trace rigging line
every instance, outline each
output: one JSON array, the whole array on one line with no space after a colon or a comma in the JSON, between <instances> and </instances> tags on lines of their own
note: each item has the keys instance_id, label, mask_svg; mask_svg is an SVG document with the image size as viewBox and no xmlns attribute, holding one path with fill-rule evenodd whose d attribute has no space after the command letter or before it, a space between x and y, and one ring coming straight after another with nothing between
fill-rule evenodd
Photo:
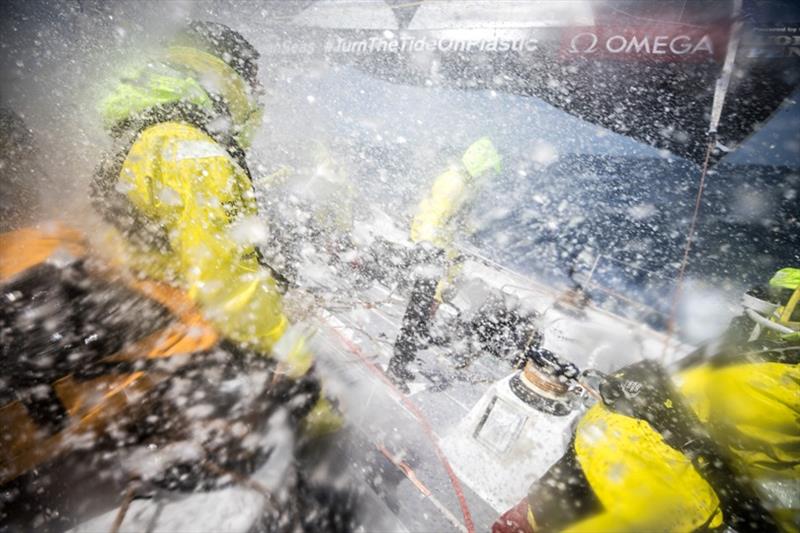
<instances>
[{"instance_id":1,"label":"rigging line","mask_svg":"<svg viewBox=\"0 0 800 533\"><path fill-rule=\"evenodd\" d=\"M386 447L381 444L375 444L376 448L415 486L425 499L426 498L441 512L444 517L462 533L468 533L465 528L449 510L446 506L434 496L432 492L417 476L414 470L407 464L398 457L394 456Z\"/></svg>"},{"instance_id":2,"label":"rigging line","mask_svg":"<svg viewBox=\"0 0 800 533\"><path fill-rule=\"evenodd\" d=\"M723 67L715 87L708 133L709 138L699 182L693 215L687 235L682 258L673 295L665 340L660 360L664 363L670 343L675 332L675 317L680 296L682 291L685 273L699 215L706 178L708 173L711 155L716 145L718 128L725 100L729 87L740 39L742 24L741 14L742 0L733 0L733 5L731 13L731 29Z\"/></svg>"},{"instance_id":3,"label":"rigging line","mask_svg":"<svg viewBox=\"0 0 800 533\"><path fill-rule=\"evenodd\" d=\"M401 404L415 417L429 440L436 455L446 472L457 498L464 520L464 526L468 533L475 533L475 526L460 482L446 456L439 446L437 437L428 419L410 398L397 388L375 364L369 360L359 347L352 342L322 316L320 318L339 339L351 353L357 356L362 363L381 381L389 387L399 399Z\"/></svg>"},{"instance_id":4,"label":"rigging line","mask_svg":"<svg viewBox=\"0 0 800 533\"><path fill-rule=\"evenodd\" d=\"M599 254L604 258L608 260L625 266L630 267L635 270L646 272L648 276L656 277L660 278L664 280L673 280L676 278L658 273L659 272L641 267L639 267L632 263L618 259L610 255L604 254ZM583 265L588 265L588 263L584 262L579 263Z\"/></svg>"},{"instance_id":5,"label":"rigging line","mask_svg":"<svg viewBox=\"0 0 800 533\"><path fill-rule=\"evenodd\" d=\"M408 2L403 4L391 5L390 7L395 8L393 9L412 7L417 7L423 4L427 0L418 0L416 1Z\"/></svg>"},{"instance_id":6,"label":"rigging line","mask_svg":"<svg viewBox=\"0 0 800 533\"><path fill-rule=\"evenodd\" d=\"M638 307L661 316L665 316L667 314L643 302L640 302L634 299L627 297L620 293L596 283L591 282L585 286L588 288L592 288L596 289L613 297L629 304L633 306Z\"/></svg>"},{"instance_id":7,"label":"rigging line","mask_svg":"<svg viewBox=\"0 0 800 533\"><path fill-rule=\"evenodd\" d=\"M609 6L610 10L635 20L639 20L661 24L665 23L680 24L685 26L704 29L710 26L707 24L694 24L680 21L683 15L683 8L681 11L680 18L676 21L671 21L662 19L643 16L634 14L630 12L614 6Z\"/></svg>"},{"instance_id":8,"label":"rigging line","mask_svg":"<svg viewBox=\"0 0 800 533\"><path fill-rule=\"evenodd\" d=\"M139 487L139 480L135 478L129 481L123 500L115 516L110 529L110 533L118 533L123 522L126 516L130 506L136 495L136 492Z\"/></svg>"},{"instance_id":9,"label":"rigging line","mask_svg":"<svg viewBox=\"0 0 800 533\"><path fill-rule=\"evenodd\" d=\"M680 13L679 13L677 22L680 23L682 21L685 10L687 0L684 0L681 6Z\"/></svg>"},{"instance_id":10,"label":"rigging line","mask_svg":"<svg viewBox=\"0 0 800 533\"><path fill-rule=\"evenodd\" d=\"M221 466L205 456L201 466L215 475L221 477L228 476L237 484L243 487L251 490L259 494L264 498L266 505L272 513L279 513L279 508L275 497L267 487L250 476L243 475L233 470Z\"/></svg>"},{"instance_id":11,"label":"rigging line","mask_svg":"<svg viewBox=\"0 0 800 533\"><path fill-rule=\"evenodd\" d=\"M670 342L675 332L675 318L679 301L683 286L685 271L694 236L697 221L699 217L699 213L711 154L716 141L716 134L710 134L697 192L694 210L688 232L686 238L683 255L678 274L675 290L673 294L669 315L666 335L662 351L661 358L662 364L665 360Z\"/></svg>"}]
</instances>

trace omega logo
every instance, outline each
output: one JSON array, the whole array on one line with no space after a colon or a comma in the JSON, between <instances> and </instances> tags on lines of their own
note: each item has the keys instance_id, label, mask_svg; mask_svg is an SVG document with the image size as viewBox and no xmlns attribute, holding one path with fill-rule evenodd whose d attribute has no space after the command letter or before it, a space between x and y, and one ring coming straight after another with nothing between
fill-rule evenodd
<instances>
[{"instance_id":1,"label":"omega logo","mask_svg":"<svg viewBox=\"0 0 800 533\"><path fill-rule=\"evenodd\" d=\"M595 32L581 32L572 37L568 51L571 54L592 54L600 50L612 54L638 54L661 55L683 55L704 54L713 55L713 45L711 37L707 34L703 35L699 38L684 34L674 35L632 35L616 34L605 37L601 40Z\"/></svg>"}]
</instances>

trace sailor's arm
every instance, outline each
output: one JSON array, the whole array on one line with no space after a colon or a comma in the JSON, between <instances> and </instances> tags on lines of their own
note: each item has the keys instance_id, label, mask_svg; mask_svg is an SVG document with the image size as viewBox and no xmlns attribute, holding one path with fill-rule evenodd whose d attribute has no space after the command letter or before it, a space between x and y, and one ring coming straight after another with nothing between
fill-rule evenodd
<instances>
[{"instance_id":1,"label":"sailor's arm","mask_svg":"<svg viewBox=\"0 0 800 533\"><path fill-rule=\"evenodd\" d=\"M288 323L282 311L281 296L269 274L258 262L253 244L236 237L233 225L244 217L255 216L255 206L248 178L221 146L197 128L181 124L165 123L145 131L130 150L127 160L142 165L133 173L136 182L129 196L138 207L165 227L179 270L179 275L193 301L197 302L209 320L229 339L269 354L287 330ZM311 365L310 355L295 355L295 373L303 374Z\"/></svg>"}]
</instances>

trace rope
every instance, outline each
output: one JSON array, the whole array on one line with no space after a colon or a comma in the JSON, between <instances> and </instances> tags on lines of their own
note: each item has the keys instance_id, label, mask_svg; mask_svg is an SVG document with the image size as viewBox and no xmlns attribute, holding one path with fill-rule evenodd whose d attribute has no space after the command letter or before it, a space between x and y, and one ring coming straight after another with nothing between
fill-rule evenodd
<instances>
[{"instance_id":1,"label":"rope","mask_svg":"<svg viewBox=\"0 0 800 533\"><path fill-rule=\"evenodd\" d=\"M705 183L709 165L710 157L716 142L716 135L710 135L705 156L696 197L694 210L689 229L687 235L682 259L677 278L676 288L673 294L669 316L666 336L661 355L661 361L664 362L666 357L669 346L675 331L675 318L680 297L682 291L685 272L699 215Z\"/></svg>"},{"instance_id":2,"label":"rope","mask_svg":"<svg viewBox=\"0 0 800 533\"><path fill-rule=\"evenodd\" d=\"M447 519L452 524L461 532L466 533L466 529L464 527L450 511L447 507L442 504L433 494L431 490L418 478L414 470L404 462L395 456L381 444L376 444L377 449L418 489L420 493L432 503Z\"/></svg>"},{"instance_id":3,"label":"rope","mask_svg":"<svg viewBox=\"0 0 800 533\"><path fill-rule=\"evenodd\" d=\"M685 272L695 232L711 156L717 140L717 133L726 95L728 91L741 35L742 23L741 16L742 0L734 0L731 16L732 24L725 59L721 73L716 83L712 106L708 133L709 139L703 164L692 218L686 239L683 255L672 300L666 337L661 356L661 362L665 360L669 344L675 331L675 317L680 296L682 291Z\"/></svg>"},{"instance_id":4,"label":"rope","mask_svg":"<svg viewBox=\"0 0 800 533\"><path fill-rule=\"evenodd\" d=\"M358 357L362 364L390 388L400 400L401 404L409 410L416 419L431 443L435 453L446 472L457 498L464 520L464 525L468 533L475 533L475 527L462 487L447 458L439 446L434 430L425 416L414 403L387 378L383 371L368 359L357 346L343 335L337 329L322 318L331 330L339 339L349 351Z\"/></svg>"},{"instance_id":5,"label":"rope","mask_svg":"<svg viewBox=\"0 0 800 533\"><path fill-rule=\"evenodd\" d=\"M206 457L202 464L202 466L213 474L221 477L227 475L236 483L241 486L251 490L261 495L264 499L267 506L272 512L277 514L279 507L271 491L263 485L250 477L242 475L235 471L223 467L217 464Z\"/></svg>"},{"instance_id":6,"label":"rope","mask_svg":"<svg viewBox=\"0 0 800 533\"><path fill-rule=\"evenodd\" d=\"M121 505L110 528L110 533L118 533L131 504L135 496L137 488L139 487L139 481L136 479L132 479L129 483Z\"/></svg>"}]
</instances>

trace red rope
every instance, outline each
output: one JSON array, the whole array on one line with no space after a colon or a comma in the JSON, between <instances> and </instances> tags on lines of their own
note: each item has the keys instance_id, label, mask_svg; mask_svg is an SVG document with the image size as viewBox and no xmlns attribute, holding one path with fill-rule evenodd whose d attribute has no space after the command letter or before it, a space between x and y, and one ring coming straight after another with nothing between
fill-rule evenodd
<instances>
[{"instance_id":1,"label":"red rope","mask_svg":"<svg viewBox=\"0 0 800 533\"><path fill-rule=\"evenodd\" d=\"M668 322L668 327L666 337L661 356L662 362L665 359L669 344L675 331L675 317L683 285L685 271L687 264L699 215L705 183L705 179L707 175L711 154L716 141L716 136L711 134L708 144L702 168L694 210L689 229L687 235L682 259L673 296Z\"/></svg>"},{"instance_id":2,"label":"red rope","mask_svg":"<svg viewBox=\"0 0 800 533\"><path fill-rule=\"evenodd\" d=\"M387 378L383 371L370 361L366 357L356 345L339 332L337 328L328 323L329 327L349 350L358 357L361 362L393 391L399 398L402 404L414 415L429 439L438 458L447 473L454 491L457 497L464 520L464 525L469 533L475 533L475 526L459 480L455 474L447 458L438 445L437 438L429 422L425 416L415 404Z\"/></svg>"}]
</instances>

